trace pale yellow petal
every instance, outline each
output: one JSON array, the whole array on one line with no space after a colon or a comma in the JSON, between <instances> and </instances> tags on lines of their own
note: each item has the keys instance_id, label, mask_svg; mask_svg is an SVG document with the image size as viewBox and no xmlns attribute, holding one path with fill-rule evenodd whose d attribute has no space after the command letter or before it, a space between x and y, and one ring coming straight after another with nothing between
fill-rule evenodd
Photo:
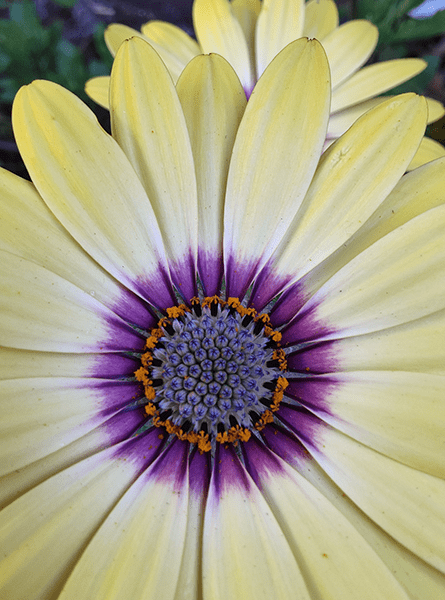
<instances>
[{"instance_id":1,"label":"pale yellow petal","mask_svg":"<svg viewBox=\"0 0 445 600\"><path fill-rule=\"evenodd\" d=\"M221 277L224 201L229 163L238 126L246 106L246 97L238 78L230 65L218 55L199 56L189 63L178 82L177 89L187 123L194 156L198 190L199 251L198 256L201 280L208 296L218 293Z\"/></svg>"},{"instance_id":2,"label":"pale yellow petal","mask_svg":"<svg viewBox=\"0 0 445 600\"><path fill-rule=\"evenodd\" d=\"M363 101L376 96L412 78L426 68L426 63L423 59L410 58L408 59L399 59L376 63L361 69L346 81L333 90L331 109L332 114Z\"/></svg>"},{"instance_id":3,"label":"pale yellow petal","mask_svg":"<svg viewBox=\"0 0 445 600\"><path fill-rule=\"evenodd\" d=\"M104 36L106 44L111 54L115 56L119 48L123 41L127 40L133 37L139 37L146 39L144 35L140 32L126 25L118 23L111 23L105 31Z\"/></svg>"},{"instance_id":4,"label":"pale yellow petal","mask_svg":"<svg viewBox=\"0 0 445 600\"><path fill-rule=\"evenodd\" d=\"M273 270L291 281L296 281L328 257L351 237L373 213L391 191L405 171L418 146L426 124L426 104L423 98L411 94L407 94L387 101L366 114L358 121L324 153L301 207L277 249Z\"/></svg>"},{"instance_id":5,"label":"pale yellow petal","mask_svg":"<svg viewBox=\"0 0 445 600\"><path fill-rule=\"evenodd\" d=\"M226 262L232 260L245 269L244 273L238 272L230 286L243 287L259 264L265 262L276 247L303 199L319 158L324 141L328 115L330 85L327 61L321 46L316 40L308 41L303 38L287 46L271 64L258 83L249 101L236 138L227 186L225 220L225 237L224 241ZM295 157L295 163L289 168L289 157ZM232 291L236 297L241 289Z\"/></svg>"},{"instance_id":6,"label":"pale yellow petal","mask_svg":"<svg viewBox=\"0 0 445 600\"><path fill-rule=\"evenodd\" d=\"M88 80L85 85L85 91L88 96L98 104L104 108L109 110L109 92L110 76L99 76Z\"/></svg>"},{"instance_id":7,"label":"pale yellow petal","mask_svg":"<svg viewBox=\"0 0 445 600\"><path fill-rule=\"evenodd\" d=\"M322 40L338 26L339 20L338 10L336 4L333 0L309 0L305 5L305 20L302 34L310 38L315 38Z\"/></svg>"},{"instance_id":8,"label":"pale yellow petal","mask_svg":"<svg viewBox=\"0 0 445 600\"><path fill-rule=\"evenodd\" d=\"M185 118L173 82L164 65L157 54L148 43L136 38L123 43L115 58L111 78L110 100L111 108L111 123L113 135L128 158L144 187L161 229L173 280L182 290L188 299L194 295L195 265L197 247L197 196L193 157ZM187 285L187 278L192 280Z\"/></svg>"},{"instance_id":9,"label":"pale yellow petal","mask_svg":"<svg viewBox=\"0 0 445 600\"><path fill-rule=\"evenodd\" d=\"M354 20L348 22L337 28L324 38L322 43L327 55L331 71L331 78L333 89L347 79L365 63L371 55L377 45L378 37L378 28L368 21L364 20Z\"/></svg>"},{"instance_id":10,"label":"pale yellow petal","mask_svg":"<svg viewBox=\"0 0 445 600\"><path fill-rule=\"evenodd\" d=\"M254 64L255 40L255 32L257 19L262 5L261 0L231 0L231 8L234 15L242 27L249 51L252 65Z\"/></svg>"},{"instance_id":11,"label":"pale yellow petal","mask_svg":"<svg viewBox=\"0 0 445 600\"><path fill-rule=\"evenodd\" d=\"M250 93L255 83L253 66L251 60L249 47L242 28L232 10L229 0L195 0L193 4L193 20L197 39L204 53L217 53L224 57L232 66L236 72L245 90Z\"/></svg>"},{"instance_id":12,"label":"pale yellow petal","mask_svg":"<svg viewBox=\"0 0 445 600\"><path fill-rule=\"evenodd\" d=\"M304 23L304 0L263 0L261 11L258 17L256 26L255 49L257 78L262 74L267 66L280 51L291 42L301 37Z\"/></svg>"},{"instance_id":13,"label":"pale yellow petal","mask_svg":"<svg viewBox=\"0 0 445 600\"><path fill-rule=\"evenodd\" d=\"M158 53L168 69L173 80L176 82L183 69L190 60L202 52L196 41L180 28L168 22L154 20L142 25L141 30L147 40Z\"/></svg>"},{"instance_id":14,"label":"pale yellow petal","mask_svg":"<svg viewBox=\"0 0 445 600\"><path fill-rule=\"evenodd\" d=\"M145 295L159 302L166 291L165 282L167 266L160 231L146 194L131 165L117 142L100 127L93 113L75 96L60 86L48 81L36 81L19 91L14 102L12 118L16 140L34 184L52 211L68 231L99 264L138 295ZM166 302L170 302L171 293L167 292Z\"/></svg>"},{"instance_id":15,"label":"pale yellow petal","mask_svg":"<svg viewBox=\"0 0 445 600\"><path fill-rule=\"evenodd\" d=\"M424 137L413 159L407 168L408 171L410 171L439 158L445 157L445 149L443 145L436 141L428 137Z\"/></svg>"}]
</instances>

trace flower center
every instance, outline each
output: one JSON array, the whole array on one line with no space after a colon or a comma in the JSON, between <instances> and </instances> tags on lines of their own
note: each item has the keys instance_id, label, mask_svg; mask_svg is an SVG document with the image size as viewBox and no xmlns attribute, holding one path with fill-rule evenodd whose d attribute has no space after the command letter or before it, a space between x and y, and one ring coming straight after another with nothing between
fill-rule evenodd
<instances>
[{"instance_id":1,"label":"flower center","mask_svg":"<svg viewBox=\"0 0 445 600\"><path fill-rule=\"evenodd\" d=\"M278 345L282 335L271 328L268 315L257 313L254 309L243 307L237 298L229 298L227 302L216 296L201 300L192 298L191 309L183 305L167 309L167 317L162 318L146 342L146 350L142 356L142 367L135 372L136 378L143 383L147 400L146 413L153 418L153 424L166 429L168 433L197 445L201 451L210 451L215 442L237 444L238 440L247 441L254 430L260 430L273 419L273 413L278 409L288 382L281 374L286 368L285 353Z\"/></svg>"}]
</instances>

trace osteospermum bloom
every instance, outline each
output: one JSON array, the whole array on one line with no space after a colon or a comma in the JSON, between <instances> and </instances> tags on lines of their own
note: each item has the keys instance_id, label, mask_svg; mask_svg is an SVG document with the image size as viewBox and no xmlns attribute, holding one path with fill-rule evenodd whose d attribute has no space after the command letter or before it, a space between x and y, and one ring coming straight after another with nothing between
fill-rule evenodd
<instances>
[{"instance_id":1,"label":"osteospermum bloom","mask_svg":"<svg viewBox=\"0 0 445 600\"><path fill-rule=\"evenodd\" d=\"M233 69L219 56L199 56L188 64L175 88L158 54L141 39L131 39L119 48L111 78L112 137L104 132L83 102L56 84L40 81L20 90L12 110L15 135L33 184L1 170L1 429L0 596L9 600L242 599L428 600L444 596L444 350L444 159L403 175L421 140L426 122L426 101L412 94L391 99L366 114L319 159L329 118L330 70L319 42L302 39L287 46L265 71L248 102Z\"/></svg>"},{"instance_id":2,"label":"osteospermum bloom","mask_svg":"<svg viewBox=\"0 0 445 600\"><path fill-rule=\"evenodd\" d=\"M168 22L151 21L143 25L140 32L121 24L110 24L105 33L105 40L113 57L123 41L133 36L143 37L156 49L168 68L173 80L177 80L187 63L199 53L218 53L230 63L238 75L248 96L251 92L257 80L271 60L290 42L302 36L320 39L328 57L331 73L332 97L331 114L327 131L327 144L344 133L359 116L387 99L379 95L410 79L424 70L427 64L424 60L416 58L388 60L363 67L375 49L378 38L378 29L368 20L351 20L340 26L337 6L332 0L264 0L195 0L193 6L193 19L197 42L178 27ZM444 147L430 138L424 138L408 170L445 155ZM86 91L101 106L108 107L109 77L98 77L87 82ZM440 102L428 98L429 124L443 116L444 110Z\"/></svg>"}]
</instances>

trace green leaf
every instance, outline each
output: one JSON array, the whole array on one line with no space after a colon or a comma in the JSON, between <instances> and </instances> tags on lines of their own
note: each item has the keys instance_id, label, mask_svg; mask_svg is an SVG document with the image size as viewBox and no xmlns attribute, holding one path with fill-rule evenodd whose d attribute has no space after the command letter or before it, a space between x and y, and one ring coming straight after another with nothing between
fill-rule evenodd
<instances>
[{"instance_id":1,"label":"green leaf","mask_svg":"<svg viewBox=\"0 0 445 600\"><path fill-rule=\"evenodd\" d=\"M55 3L63 7L68 8L72 7L76 4L77 0L53 0Z\"/></svg>"},{"instance_id":2,"label":"green leaf","mask_svg":"<svg viewBox=\"0 0 445 600\"><path fill-rule=\"evenodd\" d=\"M420 20L409 18L401 23L394 34L393 41L398 42L411 40L428 38L443 34L445 30L445 10L443 10L438 12L430 18Z\"/></svg>"}]
</instances>

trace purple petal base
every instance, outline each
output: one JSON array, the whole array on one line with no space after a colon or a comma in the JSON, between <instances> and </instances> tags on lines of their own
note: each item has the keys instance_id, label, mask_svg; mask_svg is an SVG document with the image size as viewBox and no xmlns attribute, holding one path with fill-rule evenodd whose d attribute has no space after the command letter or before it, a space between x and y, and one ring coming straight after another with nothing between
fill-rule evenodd
<instances>
[{"instance_id":1,"label":"purple petal base","mask_svg":"<svg viewBox=\"0 0 445 600\"><path fill-rule=\"evenodd\" d=\"M198 498L205 502L205 498L207 497L210 480L211 468L210 454L207 452L200 454L196 447L192 452L190 459L189 471L190 493L192 493Z\"/></svg>"},{"instance_id":2,"label":"purple petal base","mask_svg":"<svg viewBox=\"0 0 445 600\"><path fill-rule=\"evenodd\" d=\"M140 366L140 361L136 359L131 358L118 354L106 353L108 354L98 354L93 358L91 366L87 374L88 377L106 379L132 377L134 373Z\"/></svg>"},{"instance_id":3,"label":"purple petal base","mask_svg":"<svg viewBox=\"0 0 445 600\"><path fill-rule=\"evenodd\" d=\"M98 352L123 352L127 351L132 352L139 352L143 349L145 342L145 338L138 333L126 323L122 321L119 317L107 314L105 318L109 330L105 340L98 342Z\"/></svg>"},{"instance_id":4,"label":"purple petal base","mask_svg":"<svg viewBox=\"0 0 445 600\"><path fill-rule=\"evenodd\" d=\"M264 441L272 451L290 465L294 467L300 468L309 461L313 460L308 454L308 452L298 439L297 439L289 432L280 427L276 427L275 425L271 425L262 430L262 436Z\"/></svg>"},{"instance_id":5,"label":"purple petal base","mask_svg":"<svg viewBox=\"0 0 445 600\"><path fill-rule=\"evenodd\" d=\"M316 374L335 372L340 370L341 362L338 351L336 352L335 347L336 341L330 341L317 344L306 349L287 355L288 369L298 372L304 372Z\"/></svg>"},{"instance_id":6,"label":"purple petal base","mask_svg":"<svg viewBox=\"0 0 445 600\"><path fill-rule=\"evenodd\" d=\"M241 490L247 494L251 488L251 483L244 468L234 450L231 444L226 446L221 444L217 444L211 483L214 487L216 498L222 498L226 491L234 487Z\"/></svg>"},{"instance_id":7,"label":"purple petal base","mask_svg":"<svg viewBox=\"0 0 445 600\"><path fill-rule=\"evenodd\" d=\"M301 310L308 298L308 297L299 281L291 286L282 294L273 307L270 312L272 321L276 327L289 323L295 316Z\"/></svg>"},{"instance_id":8,"label":"purple petal base","mask_svg":"<svg viewBox=\"0 0 445 600\"><path fill-rule=\"evenodd\" d=\"M287 426L306 447L312 447L315 445L318 430L323 426L323 422L304 408L296 407L285 403L281 403L277 415L280 421Z\"/></svg>"},{"instance_id":9,"label":"purple petal base","mask_svg":"<svg viewBox=\"0 0 445 600\"><path fill-rule=\"evenodd\" d=\"M115 448L113 454L114 458L131 462L135 464L140 473L146 469L159 455L165 443L165 436L160 436L160 432L159 428L153 427L137 436L130 438Z\"/></svg>"},{"instance_id":10,"label":"purple petal base","mask_svg":"<svg viewBox=\"0 0 445 600\"><path fill-rule=\"evenodd\" d=\"M200 250L198 256L198 264L199 276L206 296L220 295L222 279L223 277L223 268L222 253L214 251L213 255L203 250Z\"/></svg>"},{"instance_id":11,"label":"purple petal base","mask_svg":"<svg viewBox=\"0 0 445 600\"><path fill-rule=\"evenodd\" d=\"M156 318L152 315L150 307L146 302L129 290L122 286L120 299L119 297L111 308L117 315L126 321L141 328L148 329L152 328L156 323Z\"/></svg>"},{"instance_id":12,"label":"purple petal base","mask_svg":"<svg viewBox=\"0 0 445 600\"><path fill-rule=\"evenodd\" d=\"M281 330L282 336L282 345L290 345L310 341L315 341L319 338L322 339L335 333L335 328L331 325L324 322L316 317L316 311L317 305L314 305L308 310L299 314L295 319Z\"/></svg>"},{"instance_id":13,"label":"purple petal base","mask_svg":"<svg viewBox=\"0 0 445 600\"><path fill-rule=\"evenodd\" d=\"M112 380L91 380L88 387L94 390L102 408L101 412L99 413L101 417L108 417L120 410L126 407L133 402L135 398L139 398L143 396L143 391L139 382L128 382Z\"/></svg>"},{"instance_id":14,"label":"purple petal base","mask_svg":"<svg viewBox=\"0 0 445 600\"><path fill-rule=\"evenodd\" d=\"M237 263L235 257L229 256L226 262L225 267L226 293L226 297L235 297L242 300L257 275L258 260L247 263Z\"/></svg>"},{"instance_id":15,"label":"purple petal base","mask_svg":"<svg viewBox=\"0 0 445 600\"><path fill-rule=\"evenodd\" d=\"M340 385L334 378L326 377L322 378L312 377L314 378L291 380L285 394L299 401L302 405L318 415L327 414L332 414L330 410L329 397Z\"/></svg>"},{"instance_id":16,"label":"purple petal base","mask_svg":"<svg viewBox=\"0 0 445 600\"><path fill-rule=\"evenodd\" d=\"M152 468L147 475L148 478L154 478L160 482L164 482L171 487L172 483L175 491L179 492L183 491L185 479L188 475L188 461L189 443L179 440L177 437L160 455L153 464Z\"/></svg>"},{"instance_id":17,"label":"purple petal base","mask_svg":"<svg viewBox=\"0 0 445 600\"><path fill-rule=\"evenodd\" d=\"M276 456L259 440L256 437L252 436L248 442L241 445L242 453L247 470L257 486L261 489L260 481L269 473L278 473L283 471L283 470Z\"/></svg>"},{"instance_id":18,"label":"purple petal base","mask_svg":"<svg viewBox=\"0 0 445 600\"><path fill-rule=\"evenodd\" d=\"M254 283L250 299L249 304L254 307L257 311L261 311L286 285L290 279L273 274L273 270L270 265L266 265L260 273Z\"/></svg>"},{"instance_id":19,"label":"purple petal base","mask_svg":"<svg viewBox=\"0 0 445 600\"><path fill-rule=\"evenodd\" d=\"M189 255L185 257L182 261L170 262L170 268L171 276L173 283L188 305L191 299L191 298L197 295L196 272L197 273L195 255L190 251Z\"/></svg>"},{"instance_id":20,"label":"purple petal base","mask_svg":"<svg viewBox=\"0 0 445 600\"><path fill-rule=\"evenodd\" d=\"M160 263L156 272L147 280L140 278L136 281L129 281L129 287L134 288L142 298L161 310L176 304L176 297L171 284L170 275Z\"/></svg>"}]
</instances>

